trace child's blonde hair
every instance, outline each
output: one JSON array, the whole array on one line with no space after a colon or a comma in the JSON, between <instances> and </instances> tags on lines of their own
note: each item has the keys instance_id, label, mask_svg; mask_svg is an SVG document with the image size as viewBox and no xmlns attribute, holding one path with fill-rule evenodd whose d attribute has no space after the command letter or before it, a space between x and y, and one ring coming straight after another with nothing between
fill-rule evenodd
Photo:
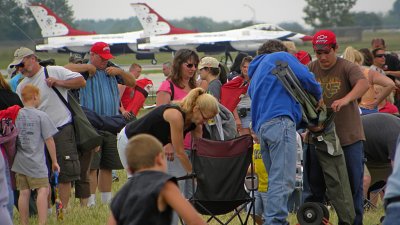
<instances>
[{"instance_id":1,"label":"child's blonde hair","mask_svg":"<svg viewBox=\"0 0 400 225\"><path fill-rule=\"evenodd\" d=\"M21 93L22 102L26 102L32 100L35 96L39 97L40 96L40 92L39 88L34 85L30 84L27 84L22 88Z\"/></svg>"},{"instance_id":2,"label":"child's blonde hair","mask_svg":"<svg viewBox=\"0 0 400 225\"><path fill-rule=\"evenodd\" d=\"M148 134L139 134L129 139L129 141L126 147L126 153L127 163L132 172L135 172L140 169L150 168L155 166L155 159L157 155L163 152L163 148L161 142L153 136Z\"/></svg>"}]
</instances>

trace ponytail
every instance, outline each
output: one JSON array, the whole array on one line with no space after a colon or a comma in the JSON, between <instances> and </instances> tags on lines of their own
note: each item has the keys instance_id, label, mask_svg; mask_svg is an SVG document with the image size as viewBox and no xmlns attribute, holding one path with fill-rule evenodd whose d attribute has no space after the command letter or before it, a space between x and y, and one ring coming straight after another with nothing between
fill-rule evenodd
<instances>
[{"instance_id":1,"label":"ponytail","mask_svg":"<svg viewBox=\"0 0 400 225\"><path fill-rule=\"evenodd\" d=\"M194 89L193 89L181 100L180 105L182 109L186 112L191 112L196 104L196 102L199 96L206 93L204 89L200 88L196 88Z\"/></svg>"}]
</instances>

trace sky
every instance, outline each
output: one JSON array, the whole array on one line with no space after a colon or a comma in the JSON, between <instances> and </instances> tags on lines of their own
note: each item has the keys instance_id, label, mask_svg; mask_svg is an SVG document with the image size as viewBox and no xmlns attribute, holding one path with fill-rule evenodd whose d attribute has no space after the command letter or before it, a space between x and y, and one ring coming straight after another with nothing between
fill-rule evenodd
<instances>
[{"instance_id":1,"label":"sky","mask_svg":"<svg viewBox=\"0 0 400 225\"><path fill-rule=\"evenodd\" d=\"M305 0L210 0L143 0L139 1L135 0L67 0L74 11L74 15L75 19L105 19L109 18L118 19L125 19L136 15L135 14L129 3L139 2L146 3L166 19L174 19L179 20L185 17L200 16L209 17L218 22L240 20L244 21L249 20L254 20L258 22L267 23L297 22L304 26L304 16L303 9L306 5ZM386 12L391 9L395 0L358 0L352 11Z\"/></svg>"}]
</instances>

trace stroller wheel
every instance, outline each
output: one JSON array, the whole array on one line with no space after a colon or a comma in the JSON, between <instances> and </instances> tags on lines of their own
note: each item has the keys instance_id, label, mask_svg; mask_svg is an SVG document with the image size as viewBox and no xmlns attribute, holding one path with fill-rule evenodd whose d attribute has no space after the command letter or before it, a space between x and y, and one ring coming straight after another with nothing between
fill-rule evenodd
<instances>
[{"instance_id":1,"label":"stroller wheel","mask_svg":"<svg viewBox=\"0 0 400 225\"><path fill-rule=\"evenodd\" d=\"M318 225L322 224L324 213L322 208L318 203L312 202L307 202L302 205L299 209L297 213L297 218L300 225Z\"/></svg>"}]
</instances>

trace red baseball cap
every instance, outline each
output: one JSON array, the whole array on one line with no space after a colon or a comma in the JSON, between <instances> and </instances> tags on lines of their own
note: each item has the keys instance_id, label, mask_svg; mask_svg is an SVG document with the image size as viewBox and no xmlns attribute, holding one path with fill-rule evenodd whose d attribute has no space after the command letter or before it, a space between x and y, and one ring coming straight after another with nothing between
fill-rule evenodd
<instances>
[{"instance_id":1,"label":"red baseball cap","mask_svg":"<svg viewBox=\"0 0 400 225\"><path fill-rule=\"evenodd\" d=\"M303 64L306 65L311 62L311 57L309 53L303 50L299 50L298 52L293 55Z\"/></svg>"},{"instance_id":2,"label":"red baseball cap","mask_svg":"<svg viewBox=\"0 0 400 225\"><path fill-rule=\"evenodd\" d=\"M114 57L110 52L110 48L108 44L104 42L97 42L93 44L90 51L96 54L97 54L104 59L108 60L114 58Z\"/></svg>"},{"instance_id":3,"label":"red baseball cap","mask_svg":"<svg viewBox=\"0 0 400 225\"><path fill-rule=\"evenodd\" d=\"M312 42L314 50L330 50L331 47L332 49L332 45L336 44L336 36L332 31L328 30L319 30L313 37L313 38Z\"/></svg>"}]
</instances>

